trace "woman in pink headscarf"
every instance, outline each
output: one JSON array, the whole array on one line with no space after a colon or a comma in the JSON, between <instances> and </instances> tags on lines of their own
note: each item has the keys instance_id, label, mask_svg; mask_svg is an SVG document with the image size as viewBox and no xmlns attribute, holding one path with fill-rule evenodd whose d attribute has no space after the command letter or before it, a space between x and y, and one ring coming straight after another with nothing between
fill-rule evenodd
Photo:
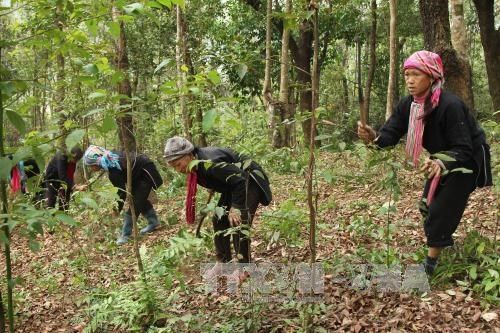
<instances>
[{"instance_id":1,"label":"woman in pink headscarf","mask_svg":"<svg viewBox=\"0 0 500 333\"><path fill-rule=\"evenodd\" d=\"M402 99L395 108L392 115L377 133L368 125L358 124L358 136L367 143L372 142L381 148L396 145L406 133L406 151L407 157L415 167L426 173L428 179L425 185L420 209L425 219L424 228L428 247L428 254L424 264L426 271L431 275L434 271L442 248L453 245L452 235L457 228L471 193L477 187L492 185L489 148L484 133L461 99L449 92L442 90L444 80L442 60L438 54L427 51L418 51L410 56L404 63L404 78L410 95ZM420 165L420 158L424 147L431 155ZM434 157L434 153L441 153L451 157L441 161ZM472 169L472 173L450 172L458 168Z\"/></svg>"}]
</instances>

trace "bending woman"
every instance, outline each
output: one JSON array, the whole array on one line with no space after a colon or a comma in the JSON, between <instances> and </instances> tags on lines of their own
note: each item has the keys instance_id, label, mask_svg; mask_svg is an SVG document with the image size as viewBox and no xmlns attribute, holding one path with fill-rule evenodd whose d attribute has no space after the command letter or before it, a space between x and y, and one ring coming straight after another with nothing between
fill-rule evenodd
<instances>
[{"instance_id":1,"label":"bending woman","mask_svg":"<svg viewBox=\"0 0 500 333\"><path fill-rule=\"evenodd\" d=\"M407 134L406 151L408 159L412 161L416 168L419 164L419 157L424 147L430 154L441 153L447 155L452 159L440 160L432 156L426 159L420 169L429 176L424 188L421 210L425 220L424 229L427 240L428 254L424 263L427 273L432 274L436 268L437 260L442 248L453 245L452 235L458 227L469 197L475 188L492 185L489 147L486 142L485 134L461 99L449 92L441 90L444 81L442 60L438 54L427 51L417 51L404 62L404 78L410 95L402 99L394 110L392 115L377 133L369 126L358 123L358 136L366 142L373 142L380 147L395 146L404 134ZM457 168L468 168L473 173L449 172Z\"/></svg>"},{"instance_id":2,"label":"bending woman","mask_svg":"<svg viewBox=\"0 0 500 333\"><path fill-rule=\"evenodd\" d=\"M186 217L189 224L194 223L195 215L195 201L197 184L221 194L217 207L223 207L225 213L220 216L214 215L212 222L216 234L214 238L217 260L224 263L232 260L230 236L226 234L226 230L232 227L242 226L240 230L233 235L234 250L239 263L249 263L251 258L249 230L259 203L267 206L271 202L272 196L269 181L262 168L256 163L229 149L214 147L207 147L201 148L195 147L186 138L174 137L167 140L164 155L166 162L177 171L188 175L188 190L186 202ZM200 162L190 169L190 163L196 159Z\"/></svg>"},{"instance_id":3,"label":"bending woman","mask_svg":"<svg viewBox=\"0 0 500 333\"><path fill-rule=\"evenodd\" d=\"M140 154L134 156L132 163L132 196L137 219L141 213L148 221L148 225L140 231L143 234L154 231L159 225L158 217L148 197L152 189L157 189L164 183L153 162L145 155ZM126 168L126 158L122 152L110 151L98 146L91 145L86 151L84 155L84 164L90 166L93 171L103 170L107 172L109 179L114 186L118 188L118 193L119 197L117 213L122 210L126 196L127 171ZM124 221L121 235L116 242L119 245L125 244L129 239L132 233L133 224L130 207L124 215Z\"/></svg>"}]
</instances>

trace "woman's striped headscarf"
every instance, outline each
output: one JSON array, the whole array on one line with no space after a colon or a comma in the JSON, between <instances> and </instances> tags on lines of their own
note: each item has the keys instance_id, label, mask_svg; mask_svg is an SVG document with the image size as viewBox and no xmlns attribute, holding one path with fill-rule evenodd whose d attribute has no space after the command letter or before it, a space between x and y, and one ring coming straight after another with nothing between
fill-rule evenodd
<instances>
[{"instance_id":1,"label":"woman's striped headscarf","mask_svg":"<svg viewBox=\"0 0 500 333\"><path fill-rule=\"evenodd\" d=\"M419 70L427 74L433 78L433 83L431 89L431 100L432 108L434 108L438 105L441 92L444 81L444 71L442 62L441 58L438 54L428 51L423 50L413 53L404 63L404 69L414 68Z\"/></svg>"},{"instance_id":2,"label":"woman's striped headscarf","mask_svg":"<svg viewBox=\"0 0 500 333\"><path fill-rule=\"evenodd\" d=\"M85 152L84 157L84 164L89 166L96 165L107 171L111 168L115 168L121 170L121 167L119 161L119 156L116 154L100 146L90 145Z\"/></svg>"}]
</instances>

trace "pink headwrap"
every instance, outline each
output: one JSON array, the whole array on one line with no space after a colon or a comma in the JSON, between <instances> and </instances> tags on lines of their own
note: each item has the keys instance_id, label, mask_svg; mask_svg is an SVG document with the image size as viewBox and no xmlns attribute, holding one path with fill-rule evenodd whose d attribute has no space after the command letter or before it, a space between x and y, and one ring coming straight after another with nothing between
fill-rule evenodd
<instances>
[{"instance_id":1,"label":"pink headwrap","mask_svg":"<svg viewBox=\"0 0 500 333\"><path fill-rule=\"evenodd\" d=\"M404 69L414 68L427 74L433 78L433 82L431 88L431 96L430 96L432 108L434 108L438 105L444 80L444 73L442 61L438 54L426 50L413 53L404 63ZM406 147L406 153L412 160L415 167L418 165L419 157L422 150L422 141L425 124L422 118L424 111L424 107L422 102L416 98L411 104ZM430 205L434 198L435 194L440 179L439 175L432 178L430 186L427 196L427 205Z\"/></svg>"},{"instance_id":2,"label":"pink headwrap","mask_svg":"<svg viewBox=\"0 0 500 333\"><path fill-rule=\"evenodd\" d=\"M433 109L438 105L442 86L445 82L444 77L444 71L442 62L441 58L438 54L428 51L422 50L424 51L418 51L412 54L404 63L404 69L412 68L417 69L427 74L432 77L434 81L431 88L431 102Z\"/></svg>"}]
</instances>

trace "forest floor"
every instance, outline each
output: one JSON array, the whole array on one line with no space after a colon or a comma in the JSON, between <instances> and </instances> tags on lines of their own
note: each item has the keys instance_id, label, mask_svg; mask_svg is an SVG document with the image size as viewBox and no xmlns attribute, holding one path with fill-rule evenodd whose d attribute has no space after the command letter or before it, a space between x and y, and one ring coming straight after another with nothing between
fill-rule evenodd
<instances>
[{"instance_id":1,"label":"forest floor","mask_svg":"<svg viewBox=\"0 0 500 333\"><path fill-rule=\"evenodd\" d=\"M110 217L111 208L73 209L80 227L59 226L53 233L37 237L42 247L36 252L30 251L27 240L14 232L12 243L13 272L20 282L15 286L16 332L80 332L84 331L109 332L126 332L127 328L152 332L188 331L239 332L246 331L269 332L408 332L500 332L500 308L493 302L486 302L482 295L472 289L467 274L447 274L457 265L465 265L458 256L467 236L477 230L477 239L493 239L497 222L498 199L491 189L479 189L474 192L455 236L456 245L443 253L443 263L430 283L431 290L427 293L407 292L398 289L385 292L375 286L356 287L351 279L341 279L347 266L356 267L365 262L383 263L387 258L400 264L403 274L405 266L422 261L425 241L420 214L416 204L421 194L422 176L408 170L399 170L398 177L402 192L389 219L391 226L387 230L387 214L378 214L379 210L388 199L390 191L378 188L382 175L362 178L362 166L346 153L324 153L318 162L318 174L326 170L334 170L330 176L318 176L317 259L324 267L324 292L313 302L303 303L292 298L284 300L250 301L243 299L241 293L206 293L200 274L200 264L215 261L209 234L201 241L180 231L190 229L182 221L183 190L160 193L157 208L164 227L140 240L144 261L148 271L150 294L133 281L139 280L135 255L131 244L119 247L114 244L122 220ZM274 197L270 206L259 208L252 230L253 259L258 263L290 264L309 261L307 206L305 176L300 172L281 174L270 173ZM155 299L154 319L142 313L144 307L140 303L145 296ZM203 228L209 232L210 221L208 217ZM152 326L137 326L137 320ZM498 266L498 253L493 257Z\"/></svg>"}]
</instances>

